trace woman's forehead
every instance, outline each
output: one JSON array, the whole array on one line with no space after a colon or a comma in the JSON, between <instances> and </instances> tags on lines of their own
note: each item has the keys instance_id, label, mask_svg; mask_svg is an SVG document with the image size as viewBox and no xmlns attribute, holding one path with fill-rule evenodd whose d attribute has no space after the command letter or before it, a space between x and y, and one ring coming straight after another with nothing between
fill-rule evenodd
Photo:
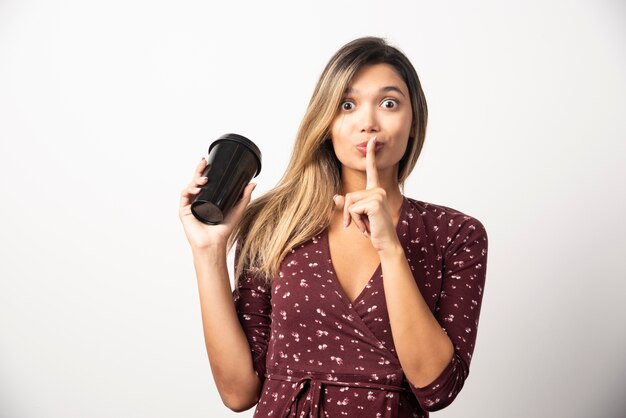
<instances>
[{"instance_id":1,"label":"woman's forehead","mask_svg":"<svg viewBox=\"0 0 626 418\"><path fill-rule=\"evenodd\" d=\"M393 66L386 64L375 64L366 66L360 69L350 81L345 89L345 93L351 94L368 93L375 91L385 92L396 91L408 97L408 88L404 80Z\"/></svg>"}]
</instances>

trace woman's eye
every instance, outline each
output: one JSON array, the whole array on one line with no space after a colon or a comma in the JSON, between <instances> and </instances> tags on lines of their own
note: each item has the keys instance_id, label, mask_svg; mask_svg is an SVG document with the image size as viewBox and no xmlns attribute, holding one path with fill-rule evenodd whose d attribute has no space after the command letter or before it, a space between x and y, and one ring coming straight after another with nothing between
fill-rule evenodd
<instances>
[{"instance_id":1,"label":"woman's eye","mask_svg":"<svg viewBox=\"0 0 626 418\"><path fill-rule=\"evenodd\" d=\"M348 101L343 101L341 105L341 109L344 110L348 111L353 109L354 105L353 103Z\"/></svg>"},{"instance_id":2,"label":"woman's eye","mask_svg":"<svg viewBox=\"0 0 626 418\"><path fill-rule=\"evenodd\" d=\"M384 108L391 109L395 108L397 106L397 102L395 100L391 99L385 99L382 104Z\"/></svg>"}]
</instances>

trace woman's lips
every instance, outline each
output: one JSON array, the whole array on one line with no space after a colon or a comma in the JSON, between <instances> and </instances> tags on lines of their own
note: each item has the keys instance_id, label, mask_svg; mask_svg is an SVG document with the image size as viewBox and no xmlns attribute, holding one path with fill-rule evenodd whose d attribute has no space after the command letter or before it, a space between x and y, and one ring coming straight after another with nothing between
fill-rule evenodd
<instances>
[{"instance_id":1,"label":"woman's lips","mask_svg":"<svg viewBox=\"0 0 626 418\"><path fill-rule=\"evenodd\" d=\"M356 145L356 149L363 155L365 156L367 153L367 147L368 141ZM375 153L377 153L381 150L384 145L384 144L380 142L376 142L375 149L374 148Z\"/></svg>"}]
</instances>

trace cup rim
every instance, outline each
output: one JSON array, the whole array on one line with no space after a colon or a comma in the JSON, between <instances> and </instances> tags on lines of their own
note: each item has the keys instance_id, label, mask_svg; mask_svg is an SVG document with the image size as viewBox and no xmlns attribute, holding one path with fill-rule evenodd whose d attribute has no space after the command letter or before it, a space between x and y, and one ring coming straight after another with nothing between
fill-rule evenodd
<instances>
[{"instance_id":1,"label":"cup rim","mask_svg":"<svg viewBox=\"0 0 626 418\"><path fill-rule=\"evenodd\" d=\"M212 148L220 142L227 141L231 141L236 142L250 149L255 157L257 164L257 169L253 177L255 177L260 173L261 169L261 161L262 157L260 149L249 139L242 135L234 133L226 133L211 143L208 152L210 153Z\"/></svg>"}]
</instances>

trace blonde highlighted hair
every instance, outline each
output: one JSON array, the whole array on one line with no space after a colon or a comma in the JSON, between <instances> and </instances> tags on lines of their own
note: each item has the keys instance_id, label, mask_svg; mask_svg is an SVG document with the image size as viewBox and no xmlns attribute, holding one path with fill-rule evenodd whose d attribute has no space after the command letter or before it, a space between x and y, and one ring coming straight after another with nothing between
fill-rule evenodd
<instances>
[{"instance_id":1,"label":"blonde highlighted hair","mask_svg":"<svg viewBox=\"0 0 626 418\"><path fill-rule=\"evenodd\" d=\"M416 164L425 139L427 120L427 105L417 73L408 58L397 48L388 44L383 38L365 37L353 40L339 49L328 62L317 83L298 131L288 167L276 187L251 202L229 240L229 249L238 242L238 260L235 271L235 277L239 278L244 270L252 269L269 283L279 272L281 262L289 251L328 227L334 206L333 195L342 193L341 166L335 154L329 136L331 124L338 112L346 90L355 74L363 67L384 63L392 66L402 78L408 87L413 113L413 126L406 151L399 163L398 174L398 184L402 186Z\"/></svg>"}]
</instances>

